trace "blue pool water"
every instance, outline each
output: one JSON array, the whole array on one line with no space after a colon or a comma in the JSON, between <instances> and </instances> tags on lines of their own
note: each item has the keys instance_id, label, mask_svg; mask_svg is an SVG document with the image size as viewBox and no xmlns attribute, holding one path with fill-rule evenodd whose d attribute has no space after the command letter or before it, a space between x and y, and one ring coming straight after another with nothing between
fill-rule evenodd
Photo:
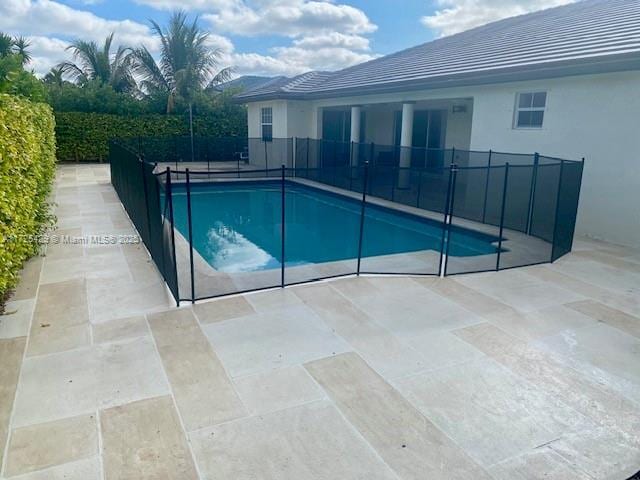
<instances>
[{"instance_id":1,"label":"blue pool water","mask_svg":"<svg viewBox=\"0 0 640 480\"><path fill-rule=\"evenodd\" d=\"M198 253L216 270L232 273L280 268L281 252L281 192L279 183L265 182L232 182L219 184L191 184L193 244ZM287 181L285 212L285 257L287 266L320 263L357 258L361 206L360 201ZM442 239L442 224L369 204L367 204L363 240L363 257L427 250L439 251ZM471 256L495 253L497 249L490 243L497 241L496 237L466 230L456 229L455 242L450 247L449 254L455 256ZM176 227L188 239L187 205L184 185L174 185L174 214Z\"/></svg>"}]
</instances>

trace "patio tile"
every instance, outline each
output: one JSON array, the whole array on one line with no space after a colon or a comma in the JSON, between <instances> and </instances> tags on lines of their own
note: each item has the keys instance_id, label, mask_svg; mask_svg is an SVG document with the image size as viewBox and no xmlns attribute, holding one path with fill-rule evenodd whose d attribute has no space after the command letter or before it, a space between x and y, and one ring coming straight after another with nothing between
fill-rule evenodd
<instances>
[{"instance_id":1,"label":"patio tile","mask_svg":"<svg viewBox=\"0 0 640 480\"><path fill-rule=\"evenodd\" d=\"M99 324L92 325L93 339L94 343L103 343L124 340L143 336L147 336L150 334L145 316L136 316L126 318L113 320Z\"/></svg>"},{"instance_id":2,"label":"patio tile","mask_svg":"<svg viewBox=\"0 0 640 480\"><path fill-rule=\"evenodd\" d=\"M127 260L127 266L131 276L134 281L139 282L153 283L162 278L155 264L151 258L149 257L141 261L135 261L135 262Z\"/></svg>"},{"instance_id":3,"label":"patio tile","mask_svg":"<svg viewBox=\"0 0 640 480\"><path fill-rule=\"evenodd\" d=\"M279 289L269 291L252 293L244 296L244 297L255 310L257 312L261 313L279 309L284 309L297 306L301 303L300 299L295 295L291 289Z\"/></svg>"},{"instance_id":4,"label":"patio tile","mask_svg":"<svg viewBox=\"0 0 640 480\"><path fill-rule=\"evenodd\" d=\"M21 379L16 396L13 423L15 427L44 422L95 411L99 408L109 407L168 393L169 389L165 379L160 361L150 338L141 337L127 342L97 345L76 350L43 356L27 358L23 365Z\"/></svg>"},{"instance_id":5,"label":"patio tile","mask_svg":"<svg viewBox=\"0 0 640 480\"><path fill-rule=\"evenodd\" d=\"M242 377L234 380L235 386L244 404L251 415L258 415L300 405L324 398L324 393L301 366L293 366L255 375Z\"/></svg>"},{"instance_id":6,"label":"patio tile","mask_svg":"<svg viewBox=\"0 0 640 480\"><path fill-rule=\"evenodd\" d=\"M485 317L488 321L506 332L526 341L531 341L559 333L566 330L572 330L591 326L595 324L595 320L577 311L562 305L557 305L525 313L515 312L502 315L502 313Z\"/></svg>"},{"instance_id":7,"label":"patio tile","mask_svg":"<svg viewBox=\"0 0 640 480\"><path fill-rule=\"evenodd\" d=\"M103 441L104 475L106 480L137 480L170 479L190 480L198 477L178 416L170 397L166 396L144 400L105 410L100 413L100 419Z\"/></svg>"},{"instance_id":8,"label":"patio tile","mask_svg":"<svg viewBox=\"0 0 640 480\"><path fill-rule=\"evenodd\" d=\"M20 281L16 287L10 299L11 301L15 301L35 298L38 288L40 275L44 259L42 256L36 256L26 261L20 273Z\"/></svg>"},{"instance_id":9,"label":"patio tile","mask_svg":"<svg viewBox=\"0 0 640 480\"><path fill-rule=\"evenodd\" d=\"M90 458L80 460L52 467L42 470L13 477L12 480L102 480L102 474L99 456L95 456Z\"/></svg>"},{"instance_id":10,"label":"patio tile","mask_svg":"<svg viewBox=\"0 0 640 480\"><path fill-rule=\"evenodd\" d=\"M334 288L346 297L350 299L361 297L369 297L381 292L371 281L373 277L349 277L351 278L340 279L330 282L331 286Z\"/></svg>"},{"instance_id":11,"label":"patio tile","mask_svg":"<svg viewBox=\"0 0 640 480\"><path fill-rule=\"evenodd\" d=\"M104 279L87 279L87 287L91 318L93 323L99 323L114 319L138 315L150 312L165 310L175 305L174 301L169 294L164 283L159 279L153 282L139 282L131 280L128 273L122 276Z\"/></svg>"},{"instance_id":12,"label":"patio tile","mask_svg":"<svg viewBox=\"0 0 640 480\"><path fill-rule=\"evenodd\" d=\"M627 479L637 472L640 464L640 436L636 435L631 437L620 432L615 429L598 428L588 432L578 432L566 435L548 446L573 465L589 474L593 479L612 480Z\"/></svg>"},{"instance_id":13,"label":"patio tile","mask_svg":"<svg viewBox=\"0 0 640 480\"><path fill-rule=\"evenodd\" d=\"M372 370L354 352L309 363L304 366L327 392L342 412L394 471L404 480L415 479L490 479L489 475L439 429L419 412L403 397Z\"/></svg>"},{"instance_id":14,"label":"patio tile","mask_svg":"<svg viewBox=\"0 0 640 480\"><path fill-rule=\"evenodd\" d=\"M336 292L333 286L326 285L319 285L296 287L295 292L332 330L343 338L381 375L386 378L396 378L425 370L428 366L427 362L420 354L410 347L404 344L387 330L377 324L366 314L346 299Z\"/></svg>"},{"instance_id":15,"label":"patio tile","mask_svg":"<svg viewBox=\"0 0 640 480\"><path fill-rule=\"evenodd\" d=\"M115 191L109 191L105 192L102 192L101 194L104 202L107 203L120 203L120 200Z\"/></svg>"},{"instance_id":16,"label":"patio tile","mask_svg":"<svg viewBox=\"0 0 640 480\"><path fill-rule=\"evenodd\" d=\"M27 352L27 356L41 355L73 349L89 344L89 316L85 281L80 279L63 282L41 285L37 297Z\"/></svg>"},{"instance_id":17,"label":"patio tile","mask_svg":"<svg viewBox=\"0 0 640 480\"><path fill-rule=\"evenodd\" d=\"M223 322L215 323L203 326L205 332L226 369L232 377L259 373L286 366L298 365L310 360L330 356L351 350L349 345L332 333L328 327L308 308L303 305L297 305L290 308L252 315ZM301 304L301 299L296 301Z\"/></svg>"},{"instance_id":18,"label":"patio tile","mask_svg":"<svg viewBox=\"0 0 640 480\"><path fill-rule=\"evenodd\" d=\"M558 334L541 339L535 345L560 355L559 357L574 369L597 382L616 390L631 399L640 400L640 339L629 335L605 324L600 323L587 328L564 331Z\"/></svg>"},{"instance_id":19,"label":"patio tile","mask_svg":"<svg viewBox=\"0 0 640 480\"><path fill-rule=\"evenodd\" d=\"M472 362L393 382L410 402L465 450L484 465L488 466L555 439L564 432L590 423L584 417L517 376L491 359L485 358Z\"/></svg>"},{"instance_id":20,"label":"patio tile","mask_svg":"<svg viewBox=\"0 0 640 480\"><path fill-rule=\"evenodd\" d=\"M426 288L419 286L417 290L403 290L391 293L386 292L367 298L353 298L353 303L366 313L378 323L393 333L409 335L427 330L450 330L480 322L480 317Z\"/></svg>"},{"instance_id":21,"label":"patio tile","mask_svg":"<svg viewBox=\"0 0 640 480\"><path fill-rule=\"evenodd\" d=\"M8 437L9 425L11 415L23 357L26 341L25 337L20 338L6 339L0 339L0 365L3 365L0 369L0 452L4 452ZM0 456L0 468L2 465L2 456Z\"/></svg>"},{"instance_id":22,"label":"patio tile","mask_svg":"<svg viewBox=\"0 0 640 480\"><path fill-rule=\"evenodd\" d=\"M575 466L564 459L548 447L542 447L504 461L493 466L488 469L495 480L593 480L593 478L582 471L575 468Z\"/></svg>"},{"instance_id":23,"label":"patio tile","mask_svg":"<svg viewBox=\"0 0 640 480\"><path fill-rule=\"evenodd\" d=\"M604 288L614 289L618 291L640 296L640 273L630 272L599 263L594 261L578 258L574 256L569 256L556 263L548 267L580 279L587 279L588 282Z\"/></svg>"},{"instance_id":24,"label":"patio tile","mask_svg":"<svg viewBox=\"0 0 640 480\"><path fill-rule=\"evenodd\" d=\"M28 299L24 300L9 301L5 306L5 313L0 316L0 338L14 338L28 335L35 304L35 299Z\"/></svg>"},{"instance_id":25,"label":"patio tile","mask_svg":"<svg viewBox=\"0 0 640 480\"><path fill-rule=\"evenodd\" d=\"M422 330L424 331L406 332L397 335L402 342L421 354L425 366L424 371L431 371L476 360L484 356L484 354L449 332L436 330Z\"/></svg>"},{"instance_id":26,"label":"patio tile","mask_svg":"<svg viewBox=\"0 0 640 480\"><path fill-rule=\"evenodd\" d=\"M505 289L514 288L530 287L541 283L541 281L526 275L525 273L518 269L512 269L499 272L487 272L457 276L454 281L488 295L492 292L500 291Z\"/></svg>"},{"instance_id":27,"label":"patio tile","mask_svg":"<svg viewBox=\"0 0 640 480\"><path fill-rule=\"evenodd\" d=\"M41 280L41 284L55 283L80 278L103 279L117 276L127 272L128 267L123 254L118 247L113 245L103 246L95 246L84 249L92 254L81 255L76 258L53 259L45 258ZM94 252L100 251L99 255Z\"/></svg>"},{"instance_id":28,"label":"patio tile","mask_svg":"<svg viewBox=\"0 0 640 480\"><path fill-rule=\"evenodd\" d=\"M435 292L476 314L481 316L497 314L505 314L514 312L513 308L489 296L483 294L450 278L437 278L435 279L414 279L418 282Z\"/></svg>"},{"instance_id":29,"label":"patio tile","mask_svg":"<svg viewBox=\"0 0 640 480\"><path fill-rule=\"evenodd\" d=\"M460 329L454 333L516 374L599 424L614 428L633 436L640 430L640 411L637 404L610 389L605 385L596 383L575 370L569 368L554 355L533 347L490 324L481 324Z\"/></svg>"},{"instance_id":30,"label":"patio tile","mask_svg":"<svg viewBox=\"0 0 640 480\"><path fill-rule=\"evenodd\" d=\"M565 306L590 317L600 322L607 324L635 337L640 338L640 317L633 316L621 311L603 304L590 300L583 300L585 301L573 302Z\"/></svg>"},{"instance_id":31,"label":"patio tile","mask_svg":"<svg viewBox=\"0 0 640 480\"><path fill-rule=\"evenodd\" d=\"M533 285L529 286L514 287L485 292L491 296L521 312L529 312L570 302L584 299L584 297L567 290L547 285Z\"/></svg>"},{"instance_id":32,"label":"patio tile","mask_svg":"<svg viewBox=\"0 0 640 480\"><path fill-rule=\"evenodd\" d=\"M154 337L179 410L188 431L245 416L246 412L223 367L201 330L191 310L183 309L149 315L149 324Z\"/></svg>"},{"instance_id":33,"label":"patio tile","mask_svg":"<svg viewBox=\"0 0 640 480\"><path fill-rule=\"evenodd\" d=\"M374 296L376 291L379 291L390 296L394 296L399 294L404 296L419 295L424 293L424 287L418 283L416 283L414 278L399 276L379 277L381 276L372 276L370 277L365 277L368 284L374 287L373 292Z\"/></svg>"},{"instance_id":34,"label":"patio tile","mask_svg":"<svg viewBox=\"0 0 640 480\"><path fill-rule=\"evenodd\" d=\"M98 433L95 415L84 415L42 424L33 425L16 429L12 433L7 455L7 462L5 473L10 476L26 473L78 460L92 456L98 453Z\"/></svg>"},{"instance_id":35,"label":"patio tile","mask_svg":"<svg viewBox=\"0 0 640 480\"><path fill-rule=\"evenodd\" d=\"M376 480L391 480L397 478L371 448L343 418L337 410L326 400L259 416L251 417L195 432L190 435L191 442L203 479L210 480L221 478L239 480L323 480L330 479L353 480L359 479Z\"/></svg>"},{"instance_id":36,"label":"patio tile","mask_svg":"<svg viewBox=\"0 0 640 480\"><path fill-rule=\"evenodd\" d=\"M218 322L255 313L255 309L253 307L244 296L236 296L194 305L193 309L200 322L205 324Z\"/></svg>"},{"instance_id":37,"label":"patio tile","mask_svg":"<svg viewBox=\"0 0 640 480\"><path fill-rule=\"evenodd\" d=\"M552 269L548 266L538 266L522 270L528 275L534 276L552 285L556 285L584 296L621 310L636 316L640 315L640 296L627 295L606 287L598 286L583 280L589 279L589 275L582 277L576 278L567 274L562 271Z\"/></svg>"},{"instance_id":38,"label":"patio tile","mask_svg":"<svg viewBox=\"0 0 640 480\"><path fill-rule=\"evenodd\" d=\"M575 252L573 256L578 258L582 258L592 260L601 263L610 267L635 273L640 273L640 264L633 261L628 261L618 256L611 255L605 252L596 250L592 250L588 251L583 251Z\"/></svg>"},{"instance_id":39,"label":"patio tile","mask_svg":"<svg viewBox=\"0 0 640 480\"><path fill-rule=\"evenodd\" d=\"M48 260L73 259L83 255L82 243L72 243L83 234L81 228L57 228L53 233L51 240L46 249L45 264L47 259Z\"/></svg>"}]
</instances>

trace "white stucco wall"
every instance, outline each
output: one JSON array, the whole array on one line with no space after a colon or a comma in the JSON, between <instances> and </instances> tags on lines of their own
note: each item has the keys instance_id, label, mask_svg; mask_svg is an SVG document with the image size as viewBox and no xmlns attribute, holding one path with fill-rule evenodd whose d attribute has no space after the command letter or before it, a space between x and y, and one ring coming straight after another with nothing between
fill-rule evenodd
<instances>
[{"instance_id":1,"label":"white stucco wall","mask_svg":"<svg viewBox=\"0 0 640 480\"><path fill-rule=\"evenodd\" d=\"M445 148L454 148L464 150L469 150L470 146L472 128L473 106L473 101L469 100L464 102L456 102L457 105L466 105L466 112L453 112L452 108L448 109L446 128Z\"/></svg>"},{"instance_id":2,"label":"white stucco wall","mask_svg":"<svg viewBox=\"0 0 640 480\"><path fill-rule=\"evenodd\" d=\"M261 108L272 107L272 126L273 138L287 138L288 112L288 102L283 100L276 101L256 102L248 104L248 131L249 143L248 148L249 158L252 165L259 168L267 167L270 168L278 168L282 162L282 158L286 158L285 150L286 146L278 142L267 145L266 150L259 140L262 138L261 123Z\"/></svg>"},{"instance_id":3,"label":"white stucco wall","mask_svg":"<svg viewBox=\"0 0 640 480\"><path fill-rule=\"evenodd\" d=\"M482 87L475 89L471 148L481 150L490 149L512 152L528 152L537 151L542 154L573 159L586 158L577 228L579 233L625 245L640 246L640 72L621 73L578 77ZM538 130L513 129L513 118L516 92L543 90L549 92L543 128Z\"/></svg>"},{"instance_id":4,"label":"white stucco wall","mask_svg":"<svg viewBox=\"0 0 640 480\"><path fill-rule=\"evenodd\" d=\"M248 134L249 138L261 138L261 108L272 107L273 133L273 138L285 138L287 135L287 124L288 102L283 100L276 100L278 101L256 102L248 104Z\"/></svg>"}]
</instances>

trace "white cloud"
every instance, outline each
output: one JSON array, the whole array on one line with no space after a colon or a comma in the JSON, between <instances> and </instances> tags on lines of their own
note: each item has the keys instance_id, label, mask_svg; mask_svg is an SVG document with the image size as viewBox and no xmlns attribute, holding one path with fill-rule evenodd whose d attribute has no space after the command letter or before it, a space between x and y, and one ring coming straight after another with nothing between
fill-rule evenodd
<instances>
[{"instance_id":1,"label":"white cloud","mask_svg":"<svg viewBox=\"0 0 640 480\"><path fill-rule=\"evenodd\" d=\"M225 0L212 3L225 3L225 8L211 9L212 13L203 14L203 19L207 20L219 31L231 32L236 35L254 36L263 34L295 37L320 32L336 32L348 34L363 34L370 33L376 30L377 26L371 22L363 11L348 5L332 3L325 1L287 0L263 0L256 5L242 0Z\"/></svg>"},{"instance_id":2,"label":"white cloud","mask_svg":"<svg viewBox=\"0 0 640 480\"><path fill-rule=\"evenodd\" d=\"M340 47L354 50L367 51L370 49L369 44L369 39L359 35L348 35L336 32L327 32L303 37L293 41L293 45L300 48Z\"/></svg>"},{"instance_id":3,"label":"white cloud","mask_svg":"<svg viewBox=\"0 0 640 480\"><path fill-rule=\"evenodd\" d=\"M230 7L237 3L237 0L134 0L136 3L149 6L156 9L163 10L170 10L181 9L189 11L201 11L221 9Z\"/></svg>"},{"instance_id":4,"label":"white cloud","mask_svg":"<svg viewBox=\"0 0 640 480\"><path fill-rule=\"evenodd\" d=\"M302 49L295 47L278 47L271 50L272 55L264 55L253 53L234 53L225 57L226 63L235 67L235 73L239 75L249 74L262 75L280 75L293 76L313 70L335 70L375 58L375 55L355 52L348 49L338 48L323 48L312 50Z\"/></svg>"},{"instance_id":5,"label":"white cloud","mask_svg":"<svg viewBox=\"0 0 640 480\"><path fill-rule=\"evenodd\" d=\"M538 10L562 5L574 2L576 0L437 0L438 10L432 15L422 17L421 22L426 26L434 30L441 36L445 36L457 33L478 26L505 18L523 14Z\"/></svg>"},{"instance_id":6,"label":"white cloud","mask_svg":"<svg viewBox=\"0 0 640 480\"><path fill-rule=\"evenodd\" d=\"M55 65L62 59L67 57L65 50L69 44L68 42L57 38L40 36L33 36L29 38L30 45L29 50L32 55L32 59L27 67L34 70L37 74L44 75Z\"/></svg>"},{"instance_id":7,"label":"white cloud","mask_svg":"<svg viewBox=\"0 0 640 480\"><path fill-rule=\"evenodd\" d=\"M226 37L219 35L213 34L209 34L208 40L208 44L210 48L218 49L222 53L230 53L234 50L234 46L230 39Z\"/></svg>"},{"instance_id":8,"label":"white cloud","mask_svg":"<svg viewBox=\"0 0 640 480\"><path fill-rule=\"evenodd\" d=\"M0 30L15 35L23 35L31 37L34 44L32 48L33 60L31 67L38 73L44 73L51 67L60 61L68 58L68 54L64 49L67 43L59 37L67 39L76 38L101 42L110 32L115 32L115 42L129 45L145 44L153 50L157 49L158 43L146 25L129 20L118 21L105 19L87 11L75 9L61 3L50 0L1 0L0 5Z\"/></svg>"},{"instance_id":9,"label":"white cloud","mask_svg":"<svg viewBox=\"0 0 640 480\"><path fill-rule=\"evenodd\" d=\"M330 1L288 0L134 0L140 3L161 9L183 8L201 13L203 21L212 26L215 31L237 36L279 36L291 39L289 44L271 49L267 55L250 52L235 52L228 43L221 47L226 53L222 61L234 67L237 74L295 75L311 70L330 70L343 68L375 57L370 52L369 39L364 36L376 30L377 26L371 22L363 11L348 5Z\"/></svg>"}]
</instances>

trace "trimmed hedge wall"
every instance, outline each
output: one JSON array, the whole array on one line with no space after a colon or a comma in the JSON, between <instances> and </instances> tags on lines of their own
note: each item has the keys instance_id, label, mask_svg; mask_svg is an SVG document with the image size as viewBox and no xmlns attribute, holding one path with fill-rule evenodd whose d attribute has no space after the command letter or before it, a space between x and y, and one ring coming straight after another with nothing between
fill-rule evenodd
<instances>
[{"instance_id":1,"label":"trimmed hedge wall","mask_svg":"<svg viewBox=\"0 0 640 480\"><path fill-rule=\"evenodd\" d=\"M182 115L161 115L123 116L107 114L76 112L56 112L57 161L106 161L108 154L108 140L114 138L145 136L150 137L184 136L189 135L189 126L186 117ZM243 110L236 109L230 110L221 109L218 114L209 114L194 118L194 134L200 136L220 137L235 136L247 136L246 115Z\"/></svg>"},{"instance_id":2,"label":"trimmed hedge wall","mask_svg":"<svg viewBox=\"0 0 640 480\"><path fill-rule=\"evenodd\" d=\"M41 103L33 103L27 100L0 93L0 299L16 284L19 271L24 261L38 252L38 237L51 219L47 200L55 173L55 151L54 118L49 106Z\"/></svg>"}]
</instances>

